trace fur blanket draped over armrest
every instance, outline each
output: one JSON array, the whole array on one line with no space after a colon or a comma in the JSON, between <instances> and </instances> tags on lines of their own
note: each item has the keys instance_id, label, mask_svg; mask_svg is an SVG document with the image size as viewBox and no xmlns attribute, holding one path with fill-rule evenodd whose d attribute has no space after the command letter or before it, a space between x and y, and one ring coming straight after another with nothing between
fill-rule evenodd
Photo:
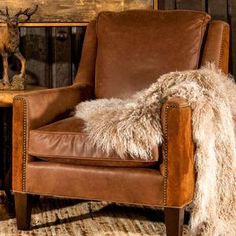
<instances>
[{"instance_id":1,"label":"fur blanket draped over armrest","mask_svg":"<svg viewBox=\"0 0 236 236\"><path fill-rule=\"evenodd\" d=\"M232 79L215 69L214 65L209 64L205 67L195 70L179 72L173 72L163 75L154 83L148 88L137 93L130 98L125 100L117 99L100 99L81 103L76 106L76 111L75 116L84 120L86 125L85 129L88 134L89 140L94 145L108 153L116 151L121 157L128 153L135 159L142 158L148 159L151 153L151 149L155 143L160 145L163 139L163 135L160 122L160 110L162 105L162 101L172 97L181 97L187 99L193 111L192 119L193 135L193 140L196 144L195 163L197 174L197 179L193 207L190 224L191 235L221 236L224 235L231 236L236 235L236 146L235 123L232 117L236 116L236 86Z\"/></svg>"}]
</instances>

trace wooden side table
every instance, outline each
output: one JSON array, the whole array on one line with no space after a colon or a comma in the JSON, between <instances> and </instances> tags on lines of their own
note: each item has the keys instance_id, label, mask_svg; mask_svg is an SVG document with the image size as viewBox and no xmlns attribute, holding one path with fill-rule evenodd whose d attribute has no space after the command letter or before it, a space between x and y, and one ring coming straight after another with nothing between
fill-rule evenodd
<instances>
[{"instance_id":1,"label":"wooden side table","mask_svg":"<svg viewBox=\"0 0 236 236\"><path fill-rule=\"evenodd\" d=\"M48 89L44 87L34 86L30 86L28 85L24 91L0 91L0 146L1 144L0 151L0 190L5 190L6 194L8 198L11 196L11 175L12 149L12 110L13 98L17 95L23 94L30 91L35 91L37 90Z\"/></svg>"}]
</instances>

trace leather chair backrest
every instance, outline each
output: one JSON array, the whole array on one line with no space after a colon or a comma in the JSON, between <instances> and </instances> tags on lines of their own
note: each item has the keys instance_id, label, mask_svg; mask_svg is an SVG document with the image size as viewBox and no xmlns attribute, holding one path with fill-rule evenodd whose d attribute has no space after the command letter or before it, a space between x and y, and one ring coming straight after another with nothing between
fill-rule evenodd
<instances>
[{"instance_id":1,"label":"leather chair backrest","mask_svg":"<svg viewBox=\"0 0 236 236\"><path fill-rule=\"evenodd\" d=\"M146 88L152 83L161 75L171 71L193 69L198 68L201 63L200 58L203 41L207 25L210 19L209 15L203 12L189 11L155 11L134 10L116 13L112 12L103 12L99 14L97 18L88 25L85 38L80 66L76 78L75 83L84 84L94 87L95 98L126 97L139 90ZM205 61L210 57L204 54ZM214 54L209 58L214 60ZM220 48L210 50L220 50Z\"/></svg>"}]
</instances>

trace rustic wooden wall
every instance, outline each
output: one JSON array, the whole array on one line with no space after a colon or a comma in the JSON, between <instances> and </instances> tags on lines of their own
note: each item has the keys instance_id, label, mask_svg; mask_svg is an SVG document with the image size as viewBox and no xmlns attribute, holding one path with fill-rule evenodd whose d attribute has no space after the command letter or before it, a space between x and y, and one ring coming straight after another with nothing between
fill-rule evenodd
<instances>
[{"instance_id":1,"label":"rustic wooden wall","mask_svg":"<svg viewBox=\"0 0 236 236\"><path fill-rule=\"evenodd\" d=\"M159 0L158 3L159 9L183 9L200 10L208 12L212 17L214 19L228 21L231 26L231 38L230 61L230 67L231 73L235 75L236 77L236 1L234 0Z\"/></svg>"},{"instance_id":2,"label":"rustic wooden wall","mask_svg":"<svg viewBox=\"0 0 236 236\"><path fill-rule=\"evenodd\" d=\"M151 9L153 6L153 0L54 0L5 0L0 2L0 9L4 9L7 5L11 10L11 14L15 13L21 8L31 7L35 5L39 5L38 10L34 16L32 17L31 22L88 22L96 16L98 12L106 10L117 11L122 11L128 9L137 9L135 8L144 9Z\"/></svg>"}]
</instances>

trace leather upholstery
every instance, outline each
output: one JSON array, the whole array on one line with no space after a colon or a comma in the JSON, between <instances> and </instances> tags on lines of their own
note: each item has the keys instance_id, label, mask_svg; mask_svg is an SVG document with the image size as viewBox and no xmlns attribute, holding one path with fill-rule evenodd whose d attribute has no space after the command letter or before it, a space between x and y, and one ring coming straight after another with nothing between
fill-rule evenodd
<instances>
[{"instance_id":1,"label":"leather upholstery","mask_svg":"<svg viewBox=\"0 0 236 236\"><path fill-rule=\"evenodd\" d=\"M97 98L123 97L127 97L137 91L149 86L152 83L161 75L168 72L179 70L194 69L198 68L201 46L207 23L210 19L210 16L202 12L180 11L143 11L138 10L118 13L107 12L99 15L97 19L97 52L95 82L95 93Z\"/></svg>"},{"instance_id":2,"label":"leather upholstery","mask_svg":"<svg viewBox=\"0 0 236 236\"><path fill-rule=\"evenodd\" d=\"M184 205L189 202L193 199L194 187L195 180L194 169L194 146L192 136L192 112L190 107L187 101L183 99L179 98L172 98L163 104L161 118L164 136L164 143L162 147L163 151L163 161L161 169L165 179L164 184L165 193L164 199L165 205L173 207L179 207Z\"/></svg>"},{"instance_id":3,"label":"leather upholstery","mask_svg":"<svg viewBox=\"0 0 236 236\"><path fill-rule=\"evenodd\" d=\"M32 134L37 130L41 130L49 127L51 132L63 127L60 122L55 125L57 121L65 119L76 104L80 101L94 98L95 92L97 97L126 96L138 89L146 87L160 74L178 69L192 69L209 61L215 61L218 67L227 73L229 42L227 24L218 21L211 23L206 40L201 45L204 32L209 16L204 13L188 11L160 11L156 12L146 11L134 11L126 13L101 13L97 20L90 23L87 29L80 66L74 85L67 88L49 90L30 93L15 97L13 105L13 191L76 198L93 199L128 203L154 205L169 207L183 207L192 200L194 189L194 174L192 132L191 125L191 110L186 102L178 98L164 102L162 110L162 121L165 137L162 152L159 156L158 165L139 168L129 161L122 161L110 156L106 163L101 159L97 161L84 160L77 158L76 164L61 156L55 160L50 156L37 158L32 151ZM198 61L200 48L202 52L202 61ZM43 145L37 152L46 152ZM95 158L102 158L96 152ZM129 28L130 37L126 35ZM129 41L129 47L124 41ZM154 19L161 18L158 22ZM51 153L56 152L57 147ZM130 26L139 28L134 29ZM159 32L155 34L151 32Z\"/></svg>"},{"instance_id":4,"label":"leather upholstery","mask_svg":"<svg viewBox=\"0 0 236 236\"><path fill-rule=\"evenodd\" d=\"M25 151L26 153L26 142L27 142L26 138L27 132L26 127L24 127L24 124L26 124L25 116L25 112L24 112L26 104L23 99L17 99L13 101L13 123L12 138L13 136L12 144L13 142L12 148L13 146L12 155L12 176L13 174L12 181L12 187L14 191L22 191L23 189L23 183L24 169L27 157Z\"/></svg>"},{"instance_id":5,"label":"leather upholstery","mask_svg":"<svg viewBox=\"0 0 236 236\"><path fill-rule=\"evenodd\" d=\"M207 37L204 49L202 60L202 65L206 64L208 62L214 62L217 67L221 69L224 73L228 73L229 49L229 33L230 29L228 24L226 22L220 21L213 21L209 24L209 28L207 33Z\"/></svg>"},{"instance_id":6,"label":"leather upholstery","mask_svg":"<svg viewBox=\"0 0 236 236\"><path fill-rule=\"evenodd\" d=\"M163 206L163 176L161 176L160 172L154 169L142 168L97 167L91 166L83 166L63 164L48 162L30 162L27 166L26 192L45 195L70 197L82 199L98 200L116 202Z\"/></svg>"},{"instance_id":7,"label":"leather upholstery","mask_svg":"<svg viewBox=\"0 0 236 236\"><path fill-rule=\"evenodd\" d=\"M70 118L64 119L37 129L30 131L28 148L28 153L33 156L35 156L43 160L64 163L77 164L84 165L107 166L146 167L153 166L157 165L158 157L158 147L153 148L153 154L152 158L148 161L142 160L136 160L128 155L123 157L121 157L114 153L112 155L108 155L101 150L99 150L88 142L86 133L83 131L84 125L83 120L72 117Z\"/></svg>"},{"instance_id":8,"label":"leather upholstery","mask_svg":"<svg viewBox=\"0 0 236 236\"><path fill-rule=\"evenodd\" d=\"M30 157L27 152L29 131L32 129L35 129L60 119L67 116L78 102L82 101L86 99L90 99L91 95L91 88L84 86L73 86L68 87L56 89L44 90L33 92L25 93L24 96L15 96L13 103L13 189L15 190L22 191L24 184L24 170L26 166L26 162L30 160Z\"/></svg>"}]
</instances>

